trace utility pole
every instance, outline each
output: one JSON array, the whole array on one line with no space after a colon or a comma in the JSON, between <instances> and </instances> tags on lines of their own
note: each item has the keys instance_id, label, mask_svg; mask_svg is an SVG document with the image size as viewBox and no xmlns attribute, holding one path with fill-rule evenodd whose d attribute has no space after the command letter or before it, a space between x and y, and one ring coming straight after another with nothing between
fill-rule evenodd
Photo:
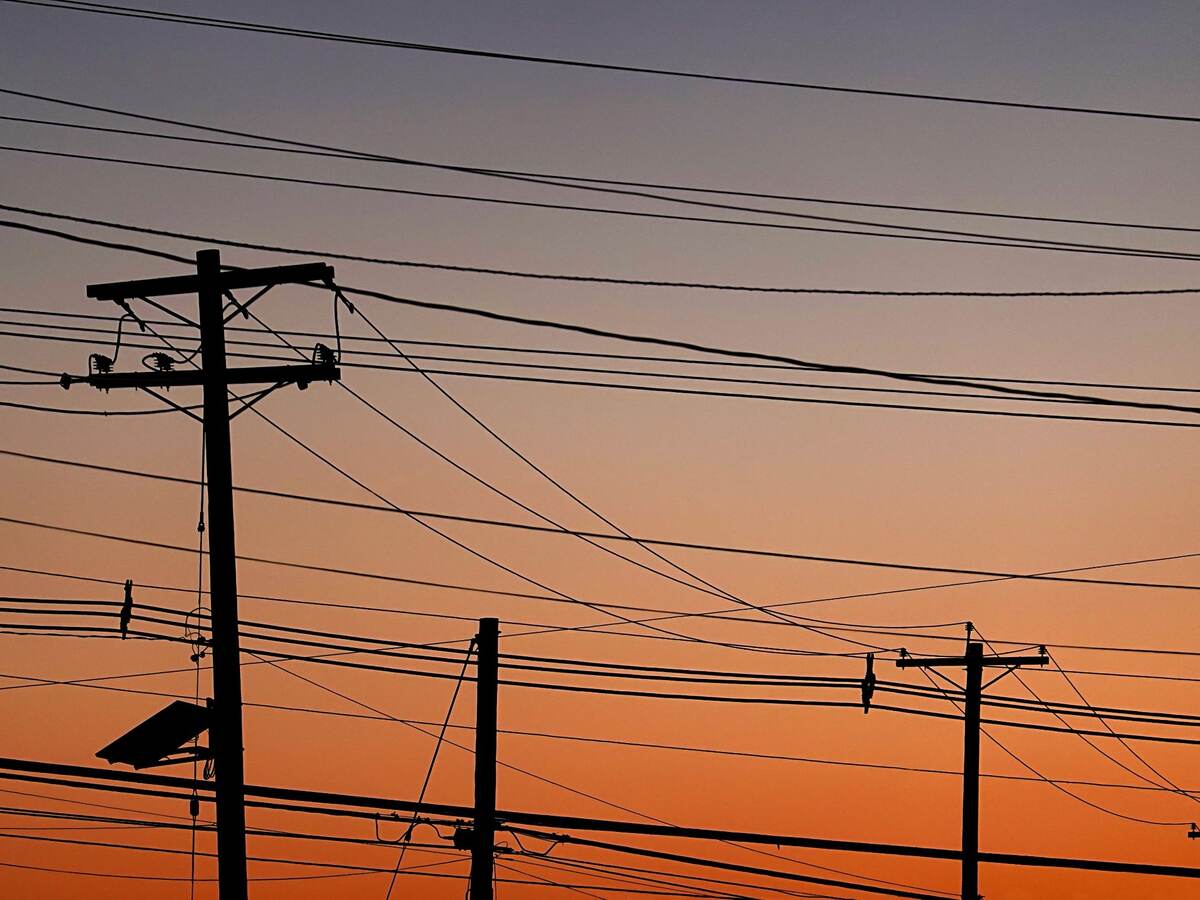
<instances>
[{"instance_id":1,"label":"utility pole","mask_svg":"<svg viewBox=\"0 0 1200 900\"><path fill-rule=\"evenodd\" d=\"M979 900L979 774L981 705L984 686L982 679L984 668L998 667L1007 669L987 684L993 683L1023 665L1046 665L1049 659L1043 647L1039 656L985 656L983 642L968 640L964 657L916 659L903 654L896 662L897 667L931 669L943 667L965 667L966 683L964 692L963 795L962 803L961 870L961 900Z\"/></svg>"},{"instance_id":2,"label":"utility pole","mask_svg":"<svg viewBox=\"0 0 1200 900\"><path fill-rule=\"evenodd\" d=\"M319 345L312 364L227 368L224 325L275 285L317 282L332 285L333 269L325 264L222 270L218 250L197 251L195 275L159 278L87 286L88 297L117 303L129 312L129 300L140 299L199 329L201 365L198 371L174 371L174 360L161 354L157 371L112 373L112 360L103 360L85 382L99 389L138 388L196 417L154 390L199 384L203 390L203 422L206 460L214 703L209 721L210 749L214 760L219 889L221 900L246 900L247 896L240 652L230 429L229 392L230 385L269 384L245 404L246 408L279 387L293 383L305 389L311 381L335 381L341 377L332 353ZM199 324L155 302L152 298L195 293L198 298ZM243 305L234 298L232 290L257 287L258 292ZM229 297L231 312L224 310L224 298Z\"/></svg>"},{"instance_id":3,"label":"utility pole","mask_svg":"<svg viewBox=\"0 0 1200 900\"><path fill-rule=\"evenodd\" d=\"M499 620L495 618L481 618L479 622L479 631L476 639L477 657L474 806L473 841L471 847L470 900L493 900L494 841L496 822L496 753Z\"/></svg>"}]
</instances>

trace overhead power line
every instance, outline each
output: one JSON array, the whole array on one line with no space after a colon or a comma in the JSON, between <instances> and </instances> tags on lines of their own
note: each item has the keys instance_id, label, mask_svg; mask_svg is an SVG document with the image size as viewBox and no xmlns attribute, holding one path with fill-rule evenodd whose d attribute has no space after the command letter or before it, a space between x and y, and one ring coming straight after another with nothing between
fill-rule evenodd
<instances>
[{"instance_id":1,"label":"overhead power line","mask_svg":"<svg viewBox=\"0 0 1200 900\"><path fill-rule=\"evenodd\" d=\"M502 728L497 733L517 737L527 737L575 743L590 743L609 746L700 754L760 761L798 763L879 770L889 772L936 775L957 778L962 776L960 771L916 766L800 756L706 746L684 745L597 736ZM26 681L25 685L6 685L3 690L45 686L63 686L182 699L188 699L189 694L122 688L96 682L190 673L191 669L182 668L76 679L48 679L10 673L0 673L0 678ZM400 722L398 718L328 709L247 701L245 705L250 708L385 722ZM1054 778L1055 782L1066 785L1147 792L1176 793L1170 788L1163 786ZM982 772L981 778L1044 784L1044 777ZM406 719L411 724L438 727L440 722ZM472 730L474 726L467 724L451 724L450 729ZM152 814L142 810L130 810L118 807L127 811Z\"/></svg>"},{"instance_id":2,"label":"overhead power line","mask_svg":"<svg viewBox=\"0 0 1200 900\"><path fill-rule=\"evenodd\" d=\"M1167 411L1193 414L1200 413L1200 407L1121 400L1062 392L1010 387L992 382L849 365L810 361L784 355L724 348L687 341L608 330L585 325L503 313L495 310L399 296L378 291L343 286L336 287L344 294L366 297L396 304L483 318L491 320L637 343L661 346L736 359L750 359L828 373L870 376L903 381L971 388L1002 394L1046 400L1070 400L1106 406ZM140 253L147 249L132 245L120 245L20 223L0 221L0 226L30 230L67 240L99 244L133 253ZM186 262L186 258L157 251L148 251L153 255ZM828 401L849 404L844 401Z\"/></svg>"},{"instance_id":3,"label":"overhead power line","mask_svg":"<svg viewBox=\"0 0 1200 900\"><path fill-rule=\"evenodd\" d=\"M708 82L899 99L911 99L978 106L1186 123L1200 123L1200 116L1014 100L983 98L928 92L915 92L787 80L546 56L407 41L224 18L208 17L145 8L96 3L70 2L66 0L3 0L23 5L252 33L388 49L395 49L608 72L669 77Z\"/></svg>"},{"instance_id":4,"label":"overhead power line","mask_svg":"<svg viewBox=\"0 0 1200 900\"><path fill-rule=\"evenodd\" d=\"M676 381L740 385L839 392L853 392L909 396L924 396L1052 404L1076 404L1080 401L1056 400L1032 400L1021 396L999 397L977 392L920 390L911 388L886 388L853 384L765 379L704 373L651 370L574 365L550 362L438 355L404 352L402 358L414 362L446 363L467 366L533 370ZM0 336L6 337L74 343L94 343L101 338L78 339L78 334L111 337L112 328L0 319L0 325L31 331L0 330ZM470 378L472 371L420 370L412 365L355 362L353 358L394 359L399 354L342 346L339 365L406 374L457 374ZM230 355L240 358L266 360L289 359L278 355L280 345L258 340L228 338L227 347L245 347L276 352L267 354L233 350ZM332 342L340 338L345 343L379 340L366 337L353 337L313 332L291 332L272 329L271 333L280 336L310 336ZM1122 389L1152 392L1200 393L1184 387L1156 388L1149 386L1129 386ZM19 384L62 386L61 373L37 372L54 377L47 380L13 382ZM694 360L674 360L664 357L646 357L644 361L692 363L720 367L722 363ZM121 346L136 349L159 349L156 344L123 339ZM172 339L193 349L197 346L194 337L171 335ZM493 347L492 351L517 356L522 352L516 348ZM623 386L620 382L591 382L571 381L566 383ZM724 391L713 396L758 396ZM394 339L391 346L421 342ZM114 319L96 315L95 320L115 323ZM60 337L63 332L73 332L71 337ZM161 327L163 321L146 322ZM772 395L761 395L761 399L771 399ZM543 356L554 351L541 351Z\"/></svg>"},{"instance_id":5,"label":"overhead power line","mask_svg":"<svg viewBox=\"0 0 1200 900\"><path fill-rule=\"evenodd\" d=\"M554 682L503 679L500 683L509 687L621 698L742 705L762 705L794 708L861 709L861 702L766 696L719 695L657 690L649 691ZM359 647L311 655L255 648L245 651L265 663L296 662L401 676L412 676L446 680L456 678L453 674L346 660L342 657L359 653ZM984 718L983 724L1031 731L1186 746L1200 746L1200 739L1156 734L1090 730L1067 725L1062 727L1004 718ZM73 637L120 637L120 630L112 626L74 626L4 623L5 633L32 636ZM923 708L875 702L871 708L883 712L934 719L959 721L961 716ZM185 643L186 638L138 629L127 631L129 636ZM927 698L945 696L888 687L889 693ZM357 703L354 699L285 668L289 674ZM1039 707L996 703L996 707L1028 712L1041 711ZM359 703L365 709L405 724L413 723L387 714L372 706ZM319 642L292 640L296 644L322 646ZM1147 723L1142 719L1135 719L1148 724L1189 724L1157 721ZM125 692L146 693L130 689L113 689ZM154 622L153 617L141 616L142 621Z\"/></svg>"},{"instance_id":6,"label":"overhead power line","mask_svg":"<svg viewBox=\"0 0 1200 900\"><path fill-rule=\"evenodd\" d=\"M1078 578L1064 575L1002 572L986 570L795 553L780 551L752 551L747 548L724 548L729 552L744 555L760 555L772 558L931 573L945 573L986 577L990 579L1046 581L1046 582L1157 590L1200 591L1200 585L1180 583ZM54 531L99 539L191 553L196 553L194 549L166 543L11 517L0 516L0 522L20 526ZM331 568L239 555L239 559L267 564L389 580L406 581L410 580L346 569ZM686 542L657 540L645 542L661 546L700 549L719 549L714 546L692 545Z\"/></svg>"},{"instance_id":7,"label":"overhead power line","mask_svg":"<svg viewBox=\"0 0 1200 900\"><path fill-rule=\"evenodd\" d=\"M552 348L423 340L406 337L392 340L398 345L532 355L672 364L742 370L792 371L795 366L662 355L627 354ZM1200 393L1200 387L1005 377L982 374L940 373L922 372L931 377L946 377L1009 384L1028 384L1144 392ZM42 308L0 306L0 312L42 317L102 322L108 324L108 329L84 329L80 326L58 326L65 329L84 330L107 334L119 323L116 316L67 312ZM315 338L328 343L337 339L338 335L320 331L273 329L274 333L290 337ZM372 344L387 343L382 339L368 335L362 336L341 335L343 342ZM38 375L59 376L59 372L0 365L0 369L6 369ZM262 333L257 328L227 326L227 332L256 335ZM180 326L177 322L143 318L148 325L175 328ZM109 225L101 220L78 220L90 224ZM445 357L415 356L420 359L439 360ZM343 353L367 353L344 347ZM226 343L236 346L240 339L232 338ZM316 255L332 255L322 251L312 251ZM189 340L186 336L180 335L178 339ZM35 327L32 323L21 327ZM36 327L50 327L39 323Z\"/></svg>"},{"instance_id":8,"label":"overhead power line","mask_svg":"<svg viewBox=\"0 0 1200 900\"><path fill-rule=\"evenodd\" d=\"M405 607L385 607L347 602L322 601L240 592L240 599L403 616L430 617L451 621L476 622L476 617ZM909 637L924 640L951 640L957 642L962 638L924 633L913 635L910 629L947 627L964 625L965 621L919 625L866 624L824 619L805 619L824 625L827 629L847 628L898 637ZM1163 656L1200 657L1199 650L1045 642L1048 649ZM674 612L657 607L622 604L620 608L631 611L661 613L673 618L714 618L728 622L786 627L783 623L745 618L741 610ZM0 570L120 587L124 579L109 579L72 573L16 566L0 565ZM1145 678L1190 682L1199 680L1183 676L1159 676L1141 673L1113 672L1094 672L1067 670L1069 674L1087 674L1129 678ZM576 633L656 640L674 640L658 635L607 632L591 627L565 628ZM139 589L189 594L195 594L195 587L138 582ZM505 618L506 624L540 629L548 633L563 631L564 626ZM1125 566L1183 559L1192 556L1171 556L1109 564L1103 567ZM986 583L973 581L896 590L901 592ZM991 639L993 644L1027 647L1038 645L1030 641ZM786 601L771 605L778 608L801 604L806 601ZM558 602L556 598L547 596L532 598ZM508 637L521 637L524 632L512 632ZM608 622L600 628L612 627Z\"/></svg>"},{"instance_id":9,"label":"overhead power line","mask_svg":"<svg viewBox=\"0 0 1200 900\"><path fill-rule=\"evenodd\" d=\"M997 211L849 200L840 198L795 195L658 182L651 182L454 164L344 148L315 149L326 145L287 141L285 146L242 142L18 116L0 115L0 120L79 131L149 138L166 141L324 158L391 164L583 190L604 190L594 185L649 189L715 196L722 196L953 216L990 218L1030 222L1183 233L1200 233L1200 227L1001 212ZM141 115L132 112L111 110L51 97L11 91L12 95L141 119ZM230 133L192 122L174 120L180 125L199 130ZM257 140L281 142L280 138L244 132Z\"/></svg>"},{"instance_id":10,"label":"overhead power line","mask_svg":"<svg viewBox=\"0 0 1200 900\"><path fill-rule=\"evenodd\" d=\"M898 233L741 219L577 205L412 189L352 182L335 181L202 166L197 166L7 145L0 145L0 151L45 157L95 162L168 171L213 175L272 183L295 184L346 190L482 203L509 207L577 212L642 219L731 226L738 228L754 228L978 246L985 246L1152 259L1193 261L1200 260L1200 254L1156 248L1143 248L994 235L946 229L917 228L880 223L877 227L933 232L939 234ZM784 213L772 213L778 215L800 215Z\"/></svg>"},{"instance_id":11,"label":"overhead power line","mask_svg":"<svg viewBox=\"0 0 1200 900\"><path fill-rule=\"evenodd\" d=\"M858 689L863 681L858 677L704 669L624 663L608 660L577 659L504 653L503 668L512 671L618 679L673 681L716 686L745 687ZM325 631L244 619L241 634L248 639L343 651L354 654L455 665L466 651L433 644L412 644L379 637ZM1200 726L1200 716L1170 711L1119 708L1045 700L1034 693L1034 700L991 694L983 703L999 708L1051 714L1061 719L1063 715L1162 725L1192 727ZM115 618L122 604L116 601L7 597L0 598L0 612L55 616ZM154 624L186 624L194 619L190 613L140 602L133 619ZM926 698L960 697L961 692L926 688L888 680L876 681L879 692ZM192 627L204 630L208 628L206 616L199 616ZM30 676L30 680L52 684L65 683ZM190 669L157 671L149 674L161 675ZM308 640L295 635L328 639Z\"/></svg>"},{"instance_id":12,"label":"overhead power line","mask_svg":"<svg viewBox=\"0 0 1200 900\"><path fill-rule=\"evenodd\" d=\"M663 825L499 809L496 817L506 826L558 829L574 833L580 831L700 840L729 840L745 843L931 859L954 860L960 857L959 850L900 844L879 843ZM0 760L2 776L15 780L55 779L74 787L186 797L196 789L205 803L210 800L212 784L185 778L7 758ZM380 813L415 812L455 819L470 818L472 808L438 803L418 804L405 800L285 788L247 785L248 805L371 820ZM1200 879L1200 868L1196 867L1043 856L1013 853L981 852L981 862L1039 868L1055 868Z\"/></svg>"},{"instance_id":13,"label":"overhead power line","mask_svg":"<svg viewBox=\"0 0 1200 900\"><path fill-rule=\"evenodd\" d=\"M327 152L192 138L143 132L130 132L159 139L211 143L226 147L322 155L361 161L382 162L493 177L522 183L539 185L746 214L774 216L835 225L889 229L900 234L823 227L787 225L761 220L729 219L650 212L627 209L529 201L467 194L396 188L389 186L286 176L273 172L259 173L140 160L8 145L0 150L35 155L288 183L530 208L748 227L774 228L871 237L906 237L911 239L1034 249L1058 249L1070 252L1099 252L1109 255L1127 255L1192 259L1196 255L1164 248L1144 248L975 231L851 218L677 196L628 187L602 186L597 179L585 179L582 183L534 174L519 174L493 169L480 169L396 158L382 158L350 152Z\"/></svg>"},{"instance_id":14,"label":"overhead power line","mask_svg":"<svg viewBox=\"0 0 1200 900\"><path fill-rule=\"evenodd\" d=\"M424 374L484 381L626 391L666 396L680 396L701 399L725 399L913 412L1066 422L1083 422L1153 427L1190 428L1200 427L1200 423L1187 421L1008 410L982 407L955 406L842 399L797 395L659 385L625 381L614 381L454 369L426 368ZM988 402L1015 401L1038 403L1087 405L1084 401L1063 399L1041 400L1019 396L993 396L980 394L795 383L790 386L798 389L861 392L947 397ZM93 339L58 334L0 331L0 337L70 343L93 344ZM341 367L404 374L419 374L413 370L396 365L355 361L347 358L340 362ZM628 376L706 381L724 381L696 376L629 372ZM227 356L240 359L277 360L286 359L277 355L231 351ZM124 341L123 346L138 349L157 349L157 345L134 341ZM461 360L462 365L485 366L490 363L483 360ZM59 408L29 406L44 412L61 412ZM552 369L565 367L525 364L532 368ZM511 367L520 363L491 363ZM231 344L247 343L234 340Z\"/></svg>"},{"instance_id":15,"label":"overhead power line","mask_svg":"<svg viewBox=\"0 0 1200 900\"><path fill-rule=\"evenodd\" d=\"M262 496L417 517L570 536L583 536L596 540L639 543L653 546L785 559L929 572L960 574L1010 579L1029 579L1081 584L1200 591L1200 585L1075 578L1071 576L1010 573L814 555L788 551L780 551L577 530L509 521L409 509L244 486L235 486L235 491ZM191 486L200 484L195 479L29 453L0 448L0 455L29 460ZM0 521L35 527L55 527L23 520L0 517ZM93 536L112 537L89 532Z\"/></svg>"}]
</instances>

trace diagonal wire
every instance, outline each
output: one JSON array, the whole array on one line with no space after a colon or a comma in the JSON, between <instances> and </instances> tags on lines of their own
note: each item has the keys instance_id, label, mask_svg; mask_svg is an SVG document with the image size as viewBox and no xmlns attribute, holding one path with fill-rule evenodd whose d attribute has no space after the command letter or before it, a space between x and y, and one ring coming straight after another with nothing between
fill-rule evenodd
<instances>
[{"instance_id":1,"label":"diagonal wire","mask_svg":"<svg viewBox=\"0 0 1200 900\"><path fill-rule=\"evenodd\" d=\"M471 654L475 646L475 639L472 638L457 681L456 680L443 723L438 734L417 800L418 805L423 802L434 770L440 749L444 741L467 670ZM385 900L390 899L414 829L419 817L419 812L414 810L411 820L402 837L402 846L385 894Z\"/></svg>"},{"instance_id":2,"label":"diagonal wire","mask_svg":"<svg viewBox=\"0 0 1200 900\"><path fill-rule=\"evenodd\" d=\"M703 586L698 589L694 583L685 586L718 596L755 611L821 635L872 650L882 650L882 647L834 635L808 624L803 624L790 614L756 605L705 579L634 537L627 531L571 490L485 422L417 364L398 344L389 337L362 311L354 310L377 335L391 347L396 354L406 362L446 399L508 451L538 475L579 506L654 557ZM678 579L652 568L655 573L680 583Z\"/></svg>"},{"instance_id":3,"label":"diagonal wire","mask_svg":"<svg viewBox=\"0 0 1200 900\"><path fill-rule=\"evenodd\" d=\"M1050 778L1027 762L990 733L987 729L980 726L980 732L993 744L1037 778L1075 800L1098 811L1117 818L1140 824L1175 827L1188 825L1188 822L1172 822L1142 818L1119 812L1093 802L1072 791L1059 782ZM957 709L962 713L963 707L944 690L929 674L925 669L917 668L933 686Z\"/></svg>"}]
</instances>

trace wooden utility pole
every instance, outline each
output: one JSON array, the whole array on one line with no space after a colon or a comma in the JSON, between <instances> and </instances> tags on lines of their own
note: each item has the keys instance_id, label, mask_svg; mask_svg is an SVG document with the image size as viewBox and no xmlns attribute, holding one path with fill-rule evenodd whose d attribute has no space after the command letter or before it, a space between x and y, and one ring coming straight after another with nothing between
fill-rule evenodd
<instances>
[{"instance_id":1,"label":"wooden utility pole","mask_svg":"<svg viewBox=\"0 0 1200 900\"><path fill-rule=\"evenodd\" d=\"M918 659L905 656L895 662L899 668L915 668L964 667L966 672L966 685L964 691L963 794L962 802L961 865L961 900L979 900L979 787L980 723L983 686L982 678L984 667L1002 667L1010 671L1024 665L1045 665L1049 661L1044 649L1039 656L985 656L982 642L968 641L964 657Z\"/></svg>"},{"instance_id":2,"label":"wooden utility pole","mask_svg":"<svg viewBox=\"0 0 1200 900\"><path fill-rule=\"evenodd\" d=\"M332 359L300 365L228 368L225 349L225 323L245 306L234 301L230 291L241 288L260 288L250 304L272 286L290 283L332 283L333 269L321 263L245 270L222 270L218 250L197 251L195 275L93 285L87 288L88 297L117 303L128 309L128 300L196 293L198 301L201 366L198 371L173 371L173 364L160 371L124 373L105 371L88 375L87 383L99 389L139 388L157 396L154 389L200 384L203 390L203 420L207 475L208 526L214 699L209 729L210 747L214 763L219 887L221 900L246 900L247 894L239 629L230 430L229 387L235 384L272 384L251 403L283 384L295 383L304 389L312 381L337 381L341 374ZM224 310L224 297L231 297L232 314ZM185 316L172 313L186 323L197 325Z\"/></svg>"},{"instance_id":3,"label":"wooden utility pole","mask_svg":"<svg viewBox=\"0 0 1200 900\"><path fill-rule=\"evenodd\" d=\"M477 655L474 806L473 841L471 849L470 900L493 900L493 875L496 816L496 774L498 655L499 621L495 618L484 618L479 620L479 631L476 639Z\"/></svg>"}]
</instances>

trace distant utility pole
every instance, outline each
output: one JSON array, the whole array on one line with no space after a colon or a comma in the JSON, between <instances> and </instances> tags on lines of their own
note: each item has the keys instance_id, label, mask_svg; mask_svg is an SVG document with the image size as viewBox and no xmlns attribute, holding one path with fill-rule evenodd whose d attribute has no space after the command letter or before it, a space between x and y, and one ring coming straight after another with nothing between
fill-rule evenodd
<instances>
[{"instance_id":1,"label":"distant utility pole","mask_svg":"<svg viewBox=\"0 0 1200 900\"><path fill-rule=\"evenodd\" d=\"M474 807L473 840L471 847L470 900L493 900L494 845L496 824L496 766L499 620L495 618L479 619L479 630L476 641L477 653Z\"/></svg>"},{"instance_id":2,"label":"distant utility pole","mask_svg":"<svg viewBox=\"0 0 1200 900\"><path fill-rule=\"evenodd\" d=\"M229 400L230 385L267 384L247 405L281 386L294 383L305 389L313 381L335 381L341 377L333 355L321 347L313 364L226 368L225 324L275 285L317 282L332 285L333 269L323 263L222 271L218 250L203 250L196 253L196 274L88 286L87 295L98 300L115 302L128 310L128 300L140 298L186 323L199 328L201 363L199 370L174 371L174 360L161 355L157 371L114 373L109 359L87 378L87 383L99 389L140 388L182 410L153 389L200 385L203 389L203 421L206 459L214 702L209 727L210 747L214 763L219 887L221 900L246 900L247 894L241 694ZM154 302L152 298L195 293L198 297L199 323ZM233 297L232 290L257 287L258 292L243 305ZM230 298L230 312L224 308L224 298Z\"/></svg>"},{"instance_id":3,"label":"distant utility pole","mask_svg":"<svg viewBox=\"0 0 1200 900\"><path fill-rule=\"evenodd\" d=\"M1038 656L985 656L983 643L968 640L964 657L920 659L904 656L896 661L897 667L930 669L944 667L965 667L966 677L964 708L964 730L961 862L961 900L979 900L978 866L979 862L979 775L981 702L984 686L982 678L984 668L995 667L1007 669L991 681L989 685L1022 665L1045 665L1049 661L1044 648Z\"/></svg>"}]
</instances>

